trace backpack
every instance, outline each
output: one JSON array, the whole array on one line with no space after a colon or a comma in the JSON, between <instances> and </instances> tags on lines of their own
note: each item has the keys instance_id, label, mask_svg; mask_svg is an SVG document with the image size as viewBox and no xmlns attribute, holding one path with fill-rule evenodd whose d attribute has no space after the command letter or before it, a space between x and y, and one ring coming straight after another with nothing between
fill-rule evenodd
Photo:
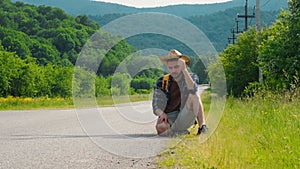
<instances>
[{"instance_id":1,"label":"backpack","mask_svg":"<svg viewBox=\"0 0 300 169\"><path fill-rule=\"evenodd\" d=\"M170 74L165 74L167 75L164 75L162 82L162 90L167 91L168 91L169 84Z\"/></svg>"}]
</instances>

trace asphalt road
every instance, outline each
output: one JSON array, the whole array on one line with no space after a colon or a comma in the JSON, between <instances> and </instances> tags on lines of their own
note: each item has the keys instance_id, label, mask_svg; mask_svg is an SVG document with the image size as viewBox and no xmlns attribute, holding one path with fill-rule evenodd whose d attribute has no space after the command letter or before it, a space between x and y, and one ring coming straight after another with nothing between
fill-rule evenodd
<instances>
[{"instance_id":1,"label":"asphalt road","mask_svg":"<svg viewBox=\"0 0 300 169\"><path fill-rule=\"evenodd\" d=\"M156 136L155 126L156 116L153 115L150 101L122 104L113 107L72 109L62 110L36 110L14 111L0 111L0 169L24 169L28 168L57 169L69 168L76 169L84 169L91 168L95 169L108 168L156 168L156 155L167 149L166 144L170 138Z\"/></svg>"},{"instance_id":2,"label":"asphalt road","mask_svg":"<svg viewBox=\"0 0 300 169\"><path fill-rule=\"evenodd\" d=\"M152 121L134 121L123 115L121 117L122 111L134 109L139 110L152 107L150 102L139 102L137 103L122 105L115 107L63 110L37 110L15 111L0 111L0 168L6 169L11 168L73 168L83 169L88 168L155 168L155 155L164 150L165 144L168 138L161 137L157 137L155 131L155 116L148 112L152 118ZM84 124L84 120L98 120L89 112L97 112L103 116L108 123L101 123L101 119L95 124ZM114 132L103 132L103 129L96 133L88 130L94 127L96 131L101 125L104 129L108 126L114 129ZM84 112L83 111L87 113L86 117L80 117L80 112ZM110 125L110 121L116 122ZM133 128L136 125L141 126Z\"/></svg>"}]
</instances>

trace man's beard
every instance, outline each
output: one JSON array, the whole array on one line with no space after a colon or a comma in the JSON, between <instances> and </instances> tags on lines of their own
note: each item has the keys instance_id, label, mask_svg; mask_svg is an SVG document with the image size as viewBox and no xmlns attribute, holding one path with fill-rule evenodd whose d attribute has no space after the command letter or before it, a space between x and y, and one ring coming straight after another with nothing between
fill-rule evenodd
<instances>
[{"instance_id":1,"label":"man's beard","mask_svg":"<svg viewBox=\"0 0 300 169\"><path fill-rule=\"evenodd\" d=\"M172 77L176 80L181 80L182 78L183 73L181 72L177 74L171 74Z\"/></svg>"}]
</instances>

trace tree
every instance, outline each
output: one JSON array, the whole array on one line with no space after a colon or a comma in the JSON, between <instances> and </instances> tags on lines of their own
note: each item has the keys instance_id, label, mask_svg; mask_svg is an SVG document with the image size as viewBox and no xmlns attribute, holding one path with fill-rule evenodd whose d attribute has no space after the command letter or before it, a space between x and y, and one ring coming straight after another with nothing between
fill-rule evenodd
<instances>
[{"instance_id":1,"label":"tree","mask_svg":"<svg viewBox=\"0 0 300 169\"><path fill-rule=\"evenodd\" d=\"M130 82L131 78L129 74L123 73L115 73L112 77L111 87L112 89L112 95L129 95L130 93Z\"/></svg>"},{"instance_id":2,"label":"tree","mask_svg":"<svg viewBox=\"0 0 300 169\"><path fill-rule=\"evenodd\" d=\"M207 75L206 68L202 61L201 60L197 60L197 62L191 66L193 67L191 68L193 73L197 74L199 78L199 82L200 84L204 84L207 83Z\"/></svg>"},{"instance_id":3,"label":"tree","mask_svg":"<svg viewBox=\"0 0 300 169\"><path fill-rule=\"evenodd\" d=\"M226 79L225 79L223 66L221 61L219 57L217 60L212 63L208 66L208 72L209 80L211 85L211 89L212 93L215 93L219 95L219 96L223 96L227 94L226 83Z\"/></svg>"},{"instance_id":4,"label":"tree","mask_svg":"<svg viewBox=\"0 0 300 169\"><path fill-rule=\"evenodd\" d=\"M95 86L95 91L96 97L103 96L109 96L110 94L110 85L107 79L102 76L98 76L96 77Z\"/></svg>"},{"instance_id":5,"label":"tree","mask_svg":"<svg viewBox=\"0 0 300 169\"><path fill-rule=\"evenodd\" d=\"M22 61L15 53L4 51L4 49L1 45L0 48L0 93L1 95L0 96L5 97L11 94L12 84L13 79L17 76L18 76L18 65L22 64Z\"/></svg>"},{"instance_id":6,"label":"tree","mask_svg":"<svg viewBox=\"0 0 300 169\"><path fill-rule=\"evenodd\" d=\"M298 81L300 72L300 41L299 43L300 35L300 9L299 11L300 3L298 0L291 0L289 3L289 11L282 10L280 15L278 19L275 24L264 32L263 35L265 37L260 48L261 58L260 58L264 76L265 77L265 81L271 89L277 90L294 88L296 86L300 86Z\"/></svg>"},{"instance_id":7,"label":"tree","mask_svg":"<svg viewBox=\"0 0 300 169\"><path fill-rule=\"evenodd\" d=\"M57 61L60 65L59 56L63 59L67 58L74 64L81 49L87 40L99 27L98 25L90 20L85 16L79 17L79 22L78 23L74 17L67 15L62 9L43 6L38 6L30 5L20 2L13 3L7 0L2 0L0 3L0 18L1 16L0 25L0 40L6 51L16 52L18 56L24 59L28 56L32 56L38 59L38 63L44 65L50 62L54 63Z\"/></svg>"},{"instance_id":8,"label":"tree","mask_svg":"<svg viewBox=\"0 0 300 169\"><path fill-rule=\"evenodd\" d=\"M258 64L257 60L258 52L258 47L257 34L256 30L252 28L249 32L245 32L238 37L237 45L231 45L225 49L223 54L220 55L222 63L224 67L225 75L226 73L227 89L228 93L232 94L235 96L241 96L245 88L249 83L258 81Z\"/></svg>"},{"instance_id":9,"label":"tree","mask_svg":"<svg viewBox=\"0 0 300 169\"><path fill-rule=\"evenodd\" d=\"M59 51L58 51L54 48L50 44L46 42L42 43L39 42L41 41L35 40L34 39L32 46L30 46L30 49L32 53L32 57L37 58L37 60L38 64L43 65L45 65L52 62L53 63L57 63L58 56L60 55Z\"/></svg>"}]
</instances>

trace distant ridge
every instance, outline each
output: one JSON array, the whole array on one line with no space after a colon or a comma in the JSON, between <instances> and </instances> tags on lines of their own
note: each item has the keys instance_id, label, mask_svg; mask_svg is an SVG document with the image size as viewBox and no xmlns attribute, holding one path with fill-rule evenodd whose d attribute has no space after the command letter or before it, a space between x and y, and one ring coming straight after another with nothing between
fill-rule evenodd
<instances>
[{"instance_id":1,"label":"distant ridge","mask_svg":"<svg viewBox=\"0 0 300 169\"><path fill-rule=\"evenodd\" d=\"M183 5L196 5L213 4L221 3L231 1L233 0L216 0L221 2L211 2L213 0L209 0L210 2L206 2L200 1L194 2L196 1L190 2L189 0L182 2L181 0L180 4L178 1L168 1L165 3L162 2L165 0L161 0L162 3L158 4L157 5L157 1L154 3L147 2L147 4L142 2L143 3L132 3L129 1L128 0L125 4L124 2L126 1L120 2L121 1L115 2L111 2L115 0L91 0L89 1L104 2L111 3L115 4L122 5L130 7L139 8L137 9L146 8L151 8L164 7L168 6ZM130 3L127 3L128 2Z\"/></svg>"},{"instance_id":2,"label":"distant ridge","mask_svg":"<svg viewBox=\"0 0 300 169\"><path fill-rule=\"evenodd\" d=\"M43 5L62 8L64 10L68 13L72 15L78 15L82 14L91 15L102 15L116 13L126 14L142 12L159 12L171 14L187 18L187 17L205 15L211 14L219 11L223 11L229 8L241 6L245 6L245 0L233 0L228 2L211 4L187 5L174 5L162 7L152 8L138 8L121 5L112 3L108 3L99 1L83 0L12 0L13 2L20 1L26 3L37 5ZM278 10L281 8L287 8L287 0L272 0L264 4L262 2L262 10L267 11L273 11ZM255 4L255 0L249 0L249 9L253 8Z\"/></svg>"}]
</instances>

